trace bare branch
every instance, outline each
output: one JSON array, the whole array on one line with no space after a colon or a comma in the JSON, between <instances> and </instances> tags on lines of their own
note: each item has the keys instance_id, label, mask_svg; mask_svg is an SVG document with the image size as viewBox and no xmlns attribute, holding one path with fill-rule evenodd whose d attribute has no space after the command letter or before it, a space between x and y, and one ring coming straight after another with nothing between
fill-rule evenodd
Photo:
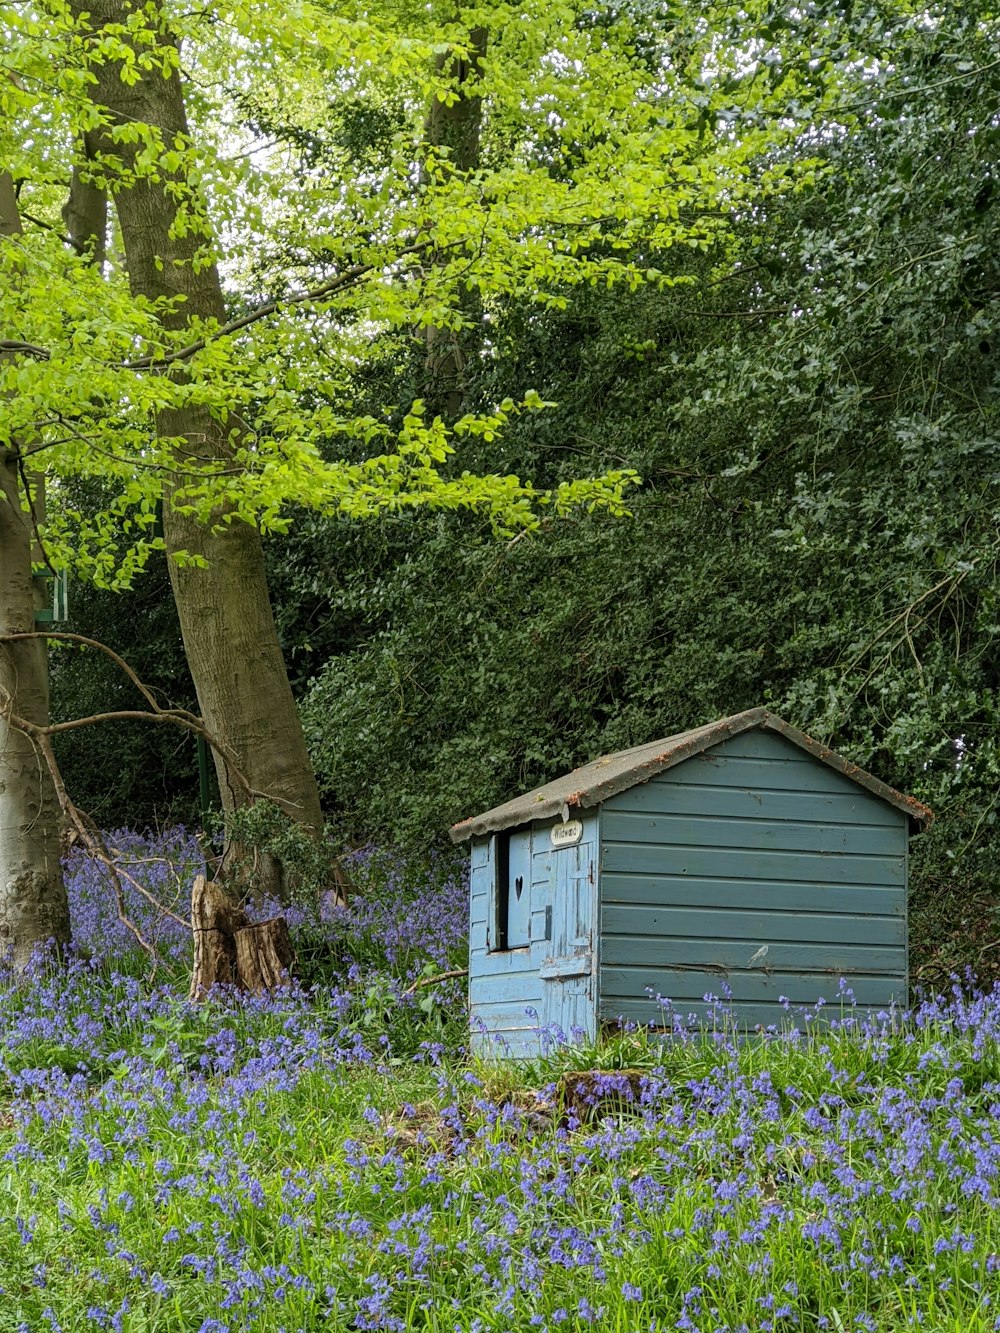
<instances>
[{"instance_id":1,"label":"bare branch","mask_svg":"<svg viewBox=\"0 0 1000 1333\"><path fill-rule=\"evenodd\" d=\"M404 247L392 258L378 264L370 263L356 265L306 291L268 301L180 349L161 356L149 355L122 364L122 370L162 369L176 362L186 360L205 348L209 343L250 326L283 308L325 298L355 285L375 270L390 267L407 255L422 253L435 247L429 240ZM442 249L453 248L466 242L460 241Z\"/></svg>"},{"instance_id":2,"label":"bare branch","mask_svg":"<svg viewBox=\"0 0 1000 1333\"><path fill-rule=\"evenodd\" d=\"M419 978L401 992L401 998L410 996L419 989L451 979L467 976L469 972L469 968L459 968L442 972L431 976Z\"/></svg>"},{"instance_id":3,"label":"bare branch","mask_svg":"<svg viewBox=\"0 0 1000 1333\"><path fill-rule=\"evenodd\" d=\"M41 429L43 425L62 425L69 433L65 436L45 440L36 445L21 448L21 456L28 457L74 439L86 445L89 449L116 464L167 474L172 477L189 477L202 481L208 476L212 478L241 475L247 470L243 467L215 468L210 471L185 469L170 463L159 463L114 453L98 445L92 436L85 435L74 427L70 421L58 413L54 419L44 423L33 423L33 429ZM201 457L193 452L188 452L187 457ZM230 412L231 419L238 414Z\"/></svg>"},{"instance_id":4,"label":"bare branch","mask_svg":"<svg viewBox=\"0 0 1000 1333\"><path fill-rule=\"evenodd\" d=\"M47 361L51 356L50 350L19 340L0 340L0 353L11 353L32 356L37 359Z\"/></svg>"},{"instance_id":5,"label":"bare branch","mask_svg":"<svg viewBox=\"0 0 1000 1333\"><path fill-rule=\"evenodd\" d=\"M131 720L155 723L172 723L201 738L221 757L230 789L237 805L241 798L247 801L266 800L277 806L294 819L298 804L286 798L253 788L237 763L230 747L210 731L201 718L185 709L164 707L159 704L150 688L143 683L124 658L100 641L76 633L39 630L0 635L0 644L40 638L48 640L69 642L96 649L111 659L126 675L149 705L149 710L119 710L35 728L49 737L102 722Z\"/></svg>"},{"instance_id":6,"label":"bare branch","mask_svg":"<svg viewBox=\"0 0 1000 1333\"><path fill-rule=\"evenodd\" d=\"M190 928L190 924L159 903L135 878L120 870L107 850L99 833L89 826L82 813L69 796L46 728L30 722L13 713L10 696L6 695L7 705L4 711L5 722L29 737L44 759L50 774L62 812L92 856L106 867L113 889L119 918L135 937L140 946L152 957L156 958L156 950L128 915L125 908L123 877L160 911L172 917L186 928Z\"/></svg>"},{"instance_id":7,"label":"bare branch","mask_svg":"<svg viewBox=\"0 0 1000 1333\"><path fill-rule=\"evenodd\" d=\"M59 228L30 213L21 207L20 211L22 217L38 227L53 233L66 245L70 247L78 254L82 256L86 253L86 247L79 242L74 240L72 236L64 234Z\"/></svg>"},{"instance_id":8,"label":"bare branch","mask_svg":"<svg viewBox=\"0 0 1000 1333\"><path fill-rule=\"evenodd\" d=\"M58 641L72 642L96 649L106 655L119 667L135 686L151 708L158 712L163 711L149 688L145 686L136 673L120 655L103 643L90 637L71 632L49 631L24 631L0 636L0 643L39 638ZM186 714L190 720L198 721L193 714Z\"/></svg>"},{"instance_id":9,"label":"bare branch","mask_svg":"<svg viewBox=\"0 0 1000 1333\"><path fill-rule=\"evenodd\" d=\"M401 248L396 254L381 261L355 265L305 291L267 301L241 316L222 325L182 348L160 355L152 354L117 364L120 370L162 370L173 364L188 360L211 343L250 326L283 308L291 307L326 298L353 287L373 272L386 270L401 262L405 257L433 250L436 254L467 245L466 240L459 240L445 246L437 246L430 239ZM0 339L0 351L30 356L43 360L52 359L50 350L23 341Z\"/></svg>"},{"instance_id":10,"label":"bare branch","mask_svg":"<svg viewBox=\"0 0 1000 1333\"><path fill-rule=\"evenodd\" d=\"M185 716L184 710L157 709L153 712L136 709L134 710L118 710L86 716L59 723L49 724L45 729L47 734L55 735L106 722L138 720L158 723L171 722L212 743L214 748L221 748L221 742L215 741L205 727Z\"/></svg>"}]
</instances>

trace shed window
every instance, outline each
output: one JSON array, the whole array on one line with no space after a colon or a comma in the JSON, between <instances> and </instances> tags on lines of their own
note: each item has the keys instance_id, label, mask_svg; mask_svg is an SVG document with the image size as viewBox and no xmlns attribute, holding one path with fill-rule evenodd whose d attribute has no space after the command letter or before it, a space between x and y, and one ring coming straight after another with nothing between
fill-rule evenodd
<instances>
[{"instance_id":1,"label":"shed window","mask_svg":"<svg viewBox=\"0 0 1000 1333\"><path fill-rule=\"evenodd\" d=\"M507 951L528 946L530 942L531 894L531 830L516 830L495 835L494 850L495 877L494 882L494 950Z\"/></svg>"}]
</instances>

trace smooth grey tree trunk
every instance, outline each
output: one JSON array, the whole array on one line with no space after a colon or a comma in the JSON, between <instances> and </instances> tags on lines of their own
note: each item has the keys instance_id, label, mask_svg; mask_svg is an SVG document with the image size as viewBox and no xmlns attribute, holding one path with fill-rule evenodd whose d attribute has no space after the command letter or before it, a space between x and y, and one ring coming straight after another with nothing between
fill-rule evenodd
<instances>
[{"instance_id":1,"label":"smooth grey tree trunk","mask_svg":"<svg viewBox=\"0 0 1000 1333\"><path fill-rule=\"evenodd\" d=\"M92 133L82 134L80 143L81 159L73 167L69 192L62 213L69 238L77 252L87 256L99 269L103 269L107 253L108 200L106 191L95 184L90 174L96 155L96 142Z\"/></svg>"},{"instance_id":2,"label":"smooth grey tree trunk","mask_svg":"<svg viewBox=\"0 0 1000 1333\"><path fill-rule=\"evenodd\" d=\"M287 676L270 603L260 534L239 520L216 531L171 508L168 490L164 507L164 533L168 554L184 551L203 556L208 568L181 567L170 559L170 574L188 662L206 727L228 746L251 787L272 799L293 819L317 836L323 827L318 789ZM226 322L226 310L216 265L196 268L191 262L205 236L170 234L178 209L169 192L170 178L166 173L158 180L145 180L113 191L132 292L147 298L184 296L184 302L163 321L170 328L184 328L192 317ZM117 63L97 63L92 68L97 81L90 90L93 99L116 123L140 122L161 128L167 142L189 133L180 78L176 72L165 78L160 69L142 71L136 83L123 84ZM202 459L227 459L231 453L226 431L202 406L162 412L157 424L163 436L183 437L191 454ZM96 0L86 6L92 29L124 23L130 10L118 0ZM120 159L127 175L135 164L136 147L113 142L107 132L91 131L96 150ZM228 780L225 763L214 755L224 809L233 810L245 801ZM280 867L270 864L263 889L281 892Z\"/></svg>"},{"instance_id":3,"label":"smooth grey tree trunk","mask_svg":"<svg viewBox=\"0 0 1000 1333\"><path fill-rule=\"evenodd\" d=\"M36 726L49 724L47 652L43 638L0 644L0 953L10 956L18 971L27 966L37 948L53 942L60 947L69 942L69 910L61 863L61 812L49 770L29 736L8 722L13 714ZM35 599L32 571L33 526L30 514L22 509L21 461L15 448L0 446L0 636L34 631ZM20 234L20 219L11 177L0 172L0 236Z\"/></svg>"}]
</instances>

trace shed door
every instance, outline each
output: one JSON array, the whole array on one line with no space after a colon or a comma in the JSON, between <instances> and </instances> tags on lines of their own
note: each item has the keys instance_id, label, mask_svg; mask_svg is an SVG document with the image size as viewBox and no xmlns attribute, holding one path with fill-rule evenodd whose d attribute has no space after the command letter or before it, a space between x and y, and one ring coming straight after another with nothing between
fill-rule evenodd
<instances>
[{"instance_id":1,"label":"shed door","mask_svg":"<svg viewBox=\"0 0 1000 1333\"><path fill-rule=\"evenodd\" d=\"M509 838L508 861L506 938L505 947L509 949L525 947L530 943L531 889L531 833L529 828L512 833Z\"/></svg>"},{"instance_id":2,"label":"shed door","mask_svg":"<svg viewBox=\"0 0 1000 1333\"><path fill-rule=\"evenodd\" d=\"M542 1020L545 1028L561 1033L568 1040L596 1036L596 1013L594 1001L594 939L596 908L596 843L585 836L576 846L550 847L551 925L540 970L543 996ZM547 839L548 831L543 829L536 837Z\"/></svg>"}]
</instances>

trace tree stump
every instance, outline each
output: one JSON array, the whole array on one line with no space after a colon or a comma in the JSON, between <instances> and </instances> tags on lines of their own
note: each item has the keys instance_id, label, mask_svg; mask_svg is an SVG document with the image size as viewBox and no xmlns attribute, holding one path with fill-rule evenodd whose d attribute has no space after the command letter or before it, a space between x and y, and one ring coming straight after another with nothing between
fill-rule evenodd
<instances>
[{"instance_id":1,"label":"tree stump","mask_svg":"<svg viewBox=\"0 0 1000 1333\"><path fill-rule=\"evenodd\" d=\"M197 875L192 890L191 918L194 942L194 966L189 998L194 1001L200 1000L215 985L237 985L237 967L235 937L237 931L248 924L245 914L228 896L218 883L206 879L205 875Z\"/></svg>"},{"instance_id":2,"label":"tree stump","mask_svg":"<svg viewBox=\"0 0 1000 1333\"><path fill-rule=\"evenodd\" d=\"M194 966L189 998L195 1002L203 1000L214 985L230 985L259 994L286 983L296 961L285 919L281 917L252 925L244 912L217 883L200 874L193 883L191 912L194 943Z\"/></svg>"},{"instance_id":3,"label":"tree stump","mask_svg":"<svg viewBox=\"0 0 1000 1333\"><path fill-rule=\"evenodd\" d=\"M261 994L274 989L287 982L296 961L285 918L280 916L260 923L246 926L237 931L235 937L236 970L239 984L255 994Z\"/></svg>"},{"instance_id":4,"label":"tree stump","mask_svg":"<svg viewBox=\"0 0 1000 1333\"><path fill-rule=\"evenodd\" d=\"M582 1124L591 1122L605 1115L636 1109L641 1105L643 1087L649 1071L641 1069L619 1069L606 1071L594 1070L565 1071L557 1080L557 1101L563 1110L563 1124L570 1116Z\"/></svg>"}]
</instances>

